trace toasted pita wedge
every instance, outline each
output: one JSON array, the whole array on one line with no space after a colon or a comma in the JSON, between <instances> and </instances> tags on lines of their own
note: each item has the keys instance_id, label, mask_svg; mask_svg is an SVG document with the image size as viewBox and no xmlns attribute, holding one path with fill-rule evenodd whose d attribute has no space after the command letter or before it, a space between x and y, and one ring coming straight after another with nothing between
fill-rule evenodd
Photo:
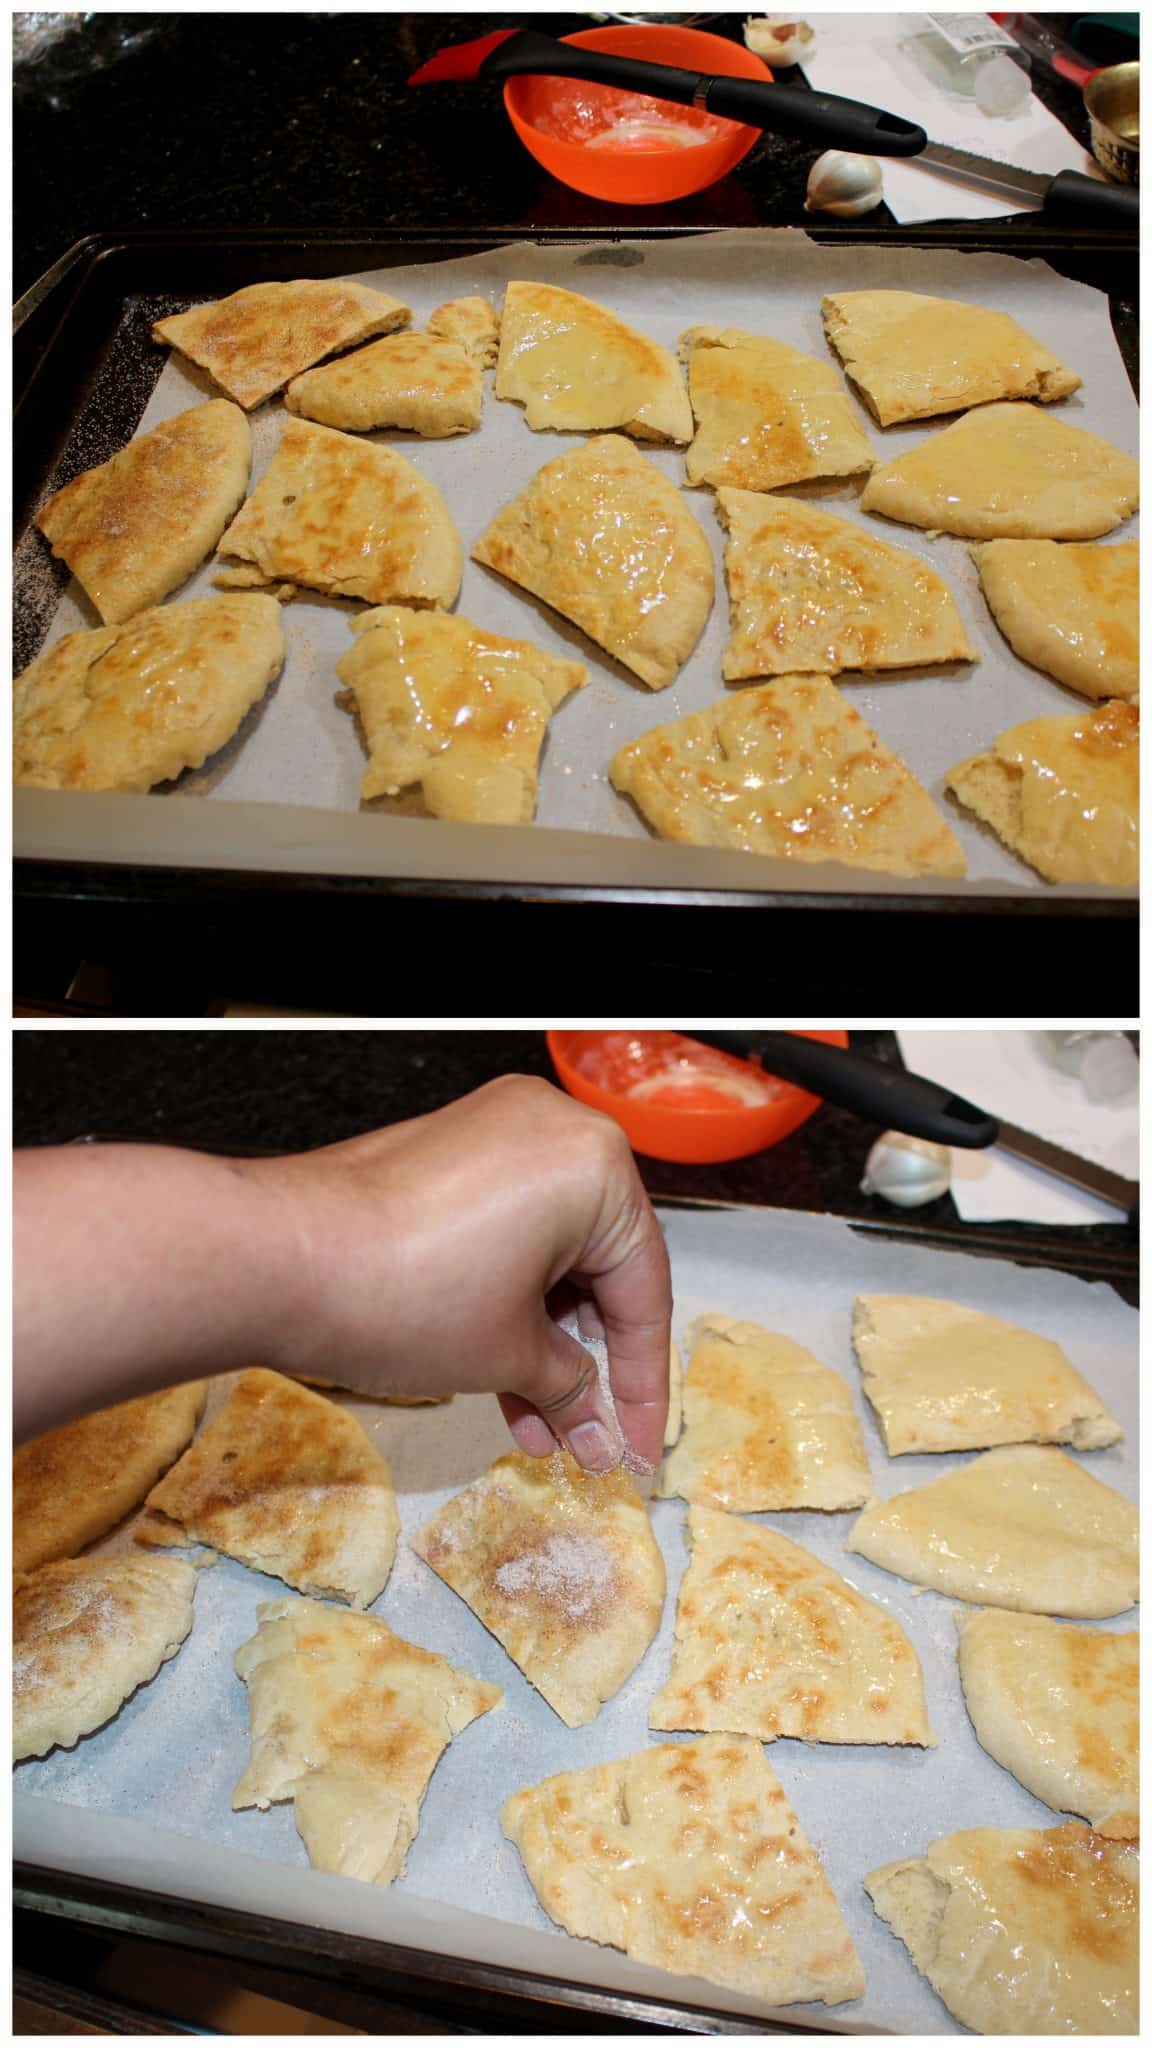
<instances>
[{"instance_id":1,"label":"toasted pita wedge","mask_svg":"<svg viewBox=\"0 0 1152 2048\"><path fill-rule=\"evenodd\" d=\"M411 310L390 295L344 280L306 280L261 283L158 322L153 329L154 340L171 345L205 369L237 403L249 411L286 386L293 377L334 352L409 323Z\"/></svg>"},{"instance_id":2,"label":"toasted pita wedge","mask_svg":"<svg viewBox=\"0 0 1152 2048\"><path fill-rule=\"evenodd\" d=\"M279 608L265 595L243 595L189 601L151 609L118 626L69 633L45 650L15 682L13 771L15 782L29 787L142 792L200 765L229 741L283 666L286 650Z\"/></svg>"},{"instance_id":3,"label":"toasted pita wedge","mask_svg":"<svg viewBox=\"0 0 1152 2048\"><path fill-rule=\"evenodd\" d=\"M1019 656L1088 698L1131 700L1139 690L1139 543L1132 541L1103 545L1033 541L997 540L972 547L984 595L1000 629Z\"/></svg>"},{"instance_id":4,"label":"toasted pita wedge","mask_svg":"<svg viewBox=\"0 0 1152 2048\"><path fill-rule=\"evenodd\" d=\"M1043 1617L991 1611L957 1613L959 1671L969 1715L983 1748L1037 1797L1053 1808L1083 1815L1097 1832L1115 1838L1139 1836L1139 1636L1062 1624Z\"/></svg>"},{"instance_id":5,"label":"toasted pita wedge","mask_svg":"<svg viewBox=\"0 0 1152 2048\"><path fill-rule=\"evenodd\" d=\"M190 1382L83 1416L16 1448L13 1461L13 1570L22 1574L54 1559L70 1558L118 1524L135 1508L188 1444L204 1409L207 1382Z\"/></svg>"},{"instance_id":6,"label":"toasted pita wedge","mask_svg":"<svg viewBox=\"0 0 1152 2048\"><path fill-rule=\"evenodd\" d=\"M680 350L688 365L689 391L698 429L686 458L686 480L761 492L808 479L845 476L870 471L876 458L838 375L829 366L785 344L736 329L697 326L683 335Z\"/></svg>"},{"instance_id":7,"label":"toasted pita wedge","mask_svg":"<svg viewBox=\"0 0 1152 2048\"><path fill-rule=\"evenodd\" d=\"M715 583L711 550L676 487L624 437L606 434L545 465L522 494L503 509L471 551L474 558L545 601L578 626L654 690L670 684L696 644L711 609Z\"/></svg>"},{"instance_id":8,"label":"toasted pita wedge","mask_svg":"<svg viewBox=\"0 0 1152 2048\"><path fill-rule=\"evenodd\" d=\"M595 302L550 284L509 282L504 299L495 387L497 397L523 403L527 425L533 429L592 431L617 428L640 439L685 443L692 438L692 413L675 357Z\"/></svg>"},{"instance_id":9,"label":"toasted pita wedge","mask_svg":"<svg viewBox=\"0 0 1152 2048\"><path fill-rule=\"evenodd\" d=\"M421 1803L438 1760L450 1741L475 1719L500 1704L503 1692L402 1638L377 1617L334 1609L314 1600L280 1599L260 1605L258 1630L236 1653L235 1668L248 1687L252 1756L231 1798L234 1810L293 1799L297 1825L313 1867L383 1885L403 1875L407 1852L417 1832Z\"/></svg>"},{"instance_id":10,"label":"toasted pita wedge","mask_svg":"<svg viewBox=\"0 0 1152 2048\"><path fill-rule=\"evenodd\" d=\"M916 555L880 540L871 532L805 502L741 490L717 490L717 513L729 535L724 556L733 630L722 663L725 679L850 669L883 670L961 660L978 661L950 592L937 574Z\"/></svg>"},{"instance_id":11,"label":"toasted pita wedge","mask_svg":"<svg viewBox=\"0 0 1152 2048\"><path fill-rule=\"evenodd\" d=\"M229 1398L183 1458L149 1494L135 1539L153 1545L204 1543L308 1593L345 1599L357 1609L369 1605L384 1588L395 1554L399 1520L388 1466L357 1420L344 1409L280 1374L256 1368L241 1374Z\"/></svg>"},{"instance_id":12,"label":"toasted pita wedge","mask_svg":"<svg viewBox=\"0 0 1152 2048\"><path fill-rule=\"evenodd\" d=\"M463 565L459 537L441 493L396 451L299 419L288 419L270 468L220 542L219 554L255 564L268 583L286 578L295 584L374 602L449 607L458 593Z\"/></svg>"},{"instance_id":13,"label":"toasted pita wedge","mask_svg":"<svg viewBox=\"0 0 1152 2048\"><path fill-rule=\"evenodd\" d=\"M251 463L251 429L240 407L217 399L180 414L135 439L104 464L85 471L47 501L35 522L79 581L105 624L116 624L159 602L187 579L212 550L246 494Z\"/></svg>"},{"instance_id":14,"label":"toasted pita wedge","mask_svg":"<svg viewBox=\"0 0 1152 2048\"><path fill-rule=\"evenodd\" d=\"M372 610L350 622L357 642L337 663L337 673L350 690L370 753L360 792L365 800L419 785L430 815L472 822L530 824L536 804L538 764L552 713L568 694L586 682L585 665L545 653L528 642L496 636L457 616L387 607Z\"/></svg>"},{"instance_id":15,"label":"toasted pita wedge","mask_svg":"<svg viewBox=\"0 0 1152 2048\"><path fill-rule=\"evenodd\" d=\"M482 369L490 367L496 362L499 347L500 317L489 301L479 296L465 296L445 303L433 311L427 322L427 333L461 343Z\"/></svg>"},{"instance_id":16,"label":"toasted pita wedge","mask_svg":"<svg viewBox=\"0 0 1152 2048\"><path fill-rule=\"evenodd\" d=\"M174 1655L190 1631L197 1570L181 1560L116 1556L57 1561L16 1579L14 1589L13 1650L13 1760L45 1755L55 1744L68 1747L109 1720L137 1687L154 1677L162 1662Z\"/></svg>"},{"instance_id":17,"label":"toasted pita wedge","mask_svg":"<svg viewBox=\"0 0 1152 2048\"><path fill-rule=\"evenodd\" d=\"M873 1498L863 1439L845 1382L799 1344L755 1324L715 1313L699 1318L689 1333L692 1348L684 1385L685 1434L666 1460L657 1490L662 1495L682 1495L697 1505L746 1512L806 1508L835 1512L855 1507Z\"/></svg>"},{"instance_id":18,"label":"toasted pita wedge","mask_svg":"<svg viewBox=\"0 0 1152 2048\"><path fill-rule=\"evenodd\" d=\"M615 788L632 799L659 836L691 844L719 846L802 861L834 860L891 873L963 875L966 861L960 843L911 773L824 675L787 676L719 700L705 710L652 729L616 754L609 769Z\"/></svg>"},{"instance_id":19,"label":"toasted pita wedge","mask_svg":"<svg viewBox=\"0 0 1152 2048\"><path fill-rule=\"evenodd\" d=\"M1006 314L954 300L901 291L869 290L826 296L821 303L827 339L882 426L955 411L993 401L1035 398L1047 403L1080 389L1082 379Z\"/></svg>"},{"instance_id":20,"label":"toasted pita wedge","mask_svg":"<svg viewBox=\"0 0 1152 2048\"><path fill-rule=\"evenodd\" d=\"M627 1757L551 1777L510 1797L501 1810L502 1831L515 1844L544 1909L569 1933L618 1948L639 1962L750 1993L769 2006L816 1998L833 2005L863 1995L864 1977L853 1943L815 1851L808 1841L758 1743L740 1735L708 1735L695 1742L659 1745Z\"/></svg>"},{"instance_id":21,"label":"toasted pita wedge","mask_svg":"<svg viewBox=\"0 0 1152 2048\"><path fill-rule=\"evenodd\" d=\"M926 1712L921 1668L915 1650L894 1618L806 1550L773 1530L695 1505L689 1511L690 1564L680 1588L673 1662L669 1680L652 1702L648 1725L655 1730L724 1730L751 1735L766 1743L783 1736L828 1743L936 1745Z\"/></svg>"},{"instance_id":22,"label":"toasted pita wedge","mask_svg":"<svg viewBox=\"0 0 1152 2048\"><path fill-rule=\"evenodd\" d=\"M1114 701L1072 716L1033 719L1004 731L985 753L974 755L949 770L946 787L1048 881L1088 881L1131 887L1139 882L1139 710L1136 704Z\"/></svg>"},{"instance_id":23,"label":"toasted pita wedge","mask_svg":"<svg viewBox=\"0 0 1152 2048\"><path fill-rule=\"evenodd\" d=\"M621 1469L605 1475L586 1474L567 1452L557 1452L548 1460L510 1453L450 1502L413 1539L412 1549L463 1599L564 1722L573 1727L590 1722L638 1665L659 1625L665 1589L664 1564L637 1488Z\"/></svg>"},{"instance_id":24,"label":"toasted pita wedge","mask_svg":"<svg viewBox=\"0 0 1152 2048\"><path fill-rule=\"evenodd\" d=\"M1095 434L1071 426L1028 403L981 406L900 457L873 471L860 498L861 509L907 524L977 539L1014 538L1090 539L1111 531L1135 510L1140 498L1138 462Z\"/></svg>"},{"instance_id":25,"label":"toasted pita wedge","mask_svg":"<svg viewBox=\"0 0 1152 2048\"><path fill-rule=\"evenodd\" d=\"M1057 1449L1027 1445L995 1449L931 1482L866 1508L852 1529L845 1548L900 1576L962 1600L1023 1611L1097 1619L1124 1612L1138 1597L1138 1514L1133 1504Z\"/></svg>"},{"instance_id":26,"label":"toasted pita wedge","mask_svg":"<svg viewBox=\"0 0 1152 2048\"><path fill-rule=\"evenodd\" d=\"M889 1455L969 1450L1025 1441L1066 1443L1081 1451L1119 1442L1124 1432L1057 1343L1016 1325L954 1303L916 1296L873 1295L856 1297L853 1314L853 1342L864 1378L865 1391L878 1416Z\"/></svg>"},{"instance_id":27,"label":"toasted pita wedge","mask_svg":"<svg viewBox=\"0 0 1152 2048\"><path fill-rule=\"evenodd\" d=\"M977 1828L940 1838L921 1857L902 1860L872 1871L863 1881L879 1916L890 1925L947 2007L964 2026L988 2035L1130 2034L1138 2032L1138 1854L1134 1845L1109 1841L1074 1822L1046 1831Z\"/></svg>"},{"instance_id":28,"label":"toasted pita wedge","mask_svg":"<svg viewBox=\"0 0 1152 2048\"><path fill-rule=\"evenodd\" d=\"M413 430L425 438L441 438L478 429L481 420L482 378L480 366L460 344L430 334L394 334L292 380L284 396L287 411L334 428L361 432L387 427Z\"/></svg>"}]
</instances>

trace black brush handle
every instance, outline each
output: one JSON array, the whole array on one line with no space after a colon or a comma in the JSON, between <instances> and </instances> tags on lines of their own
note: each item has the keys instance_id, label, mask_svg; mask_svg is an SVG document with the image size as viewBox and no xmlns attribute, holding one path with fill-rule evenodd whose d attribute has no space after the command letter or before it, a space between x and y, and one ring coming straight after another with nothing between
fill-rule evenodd
<instances>
[{"instance_id":1,"label":"black brush handle","mask_svg":"<svg viewBox=\"0 0 1152 2048\"><path fill-rule=\"evenodd\" d=\"M533 31L522 31L503 42L484 60L478 75L489 79L526 75L566 76L644 93L678 104L702 107L714 115L811 142L822 149L832 146L878 155L913 156L927 145L926 131L893 115L852 100L763 81L715 76L571 45Z\"/></svg>"},{"instance_id":2,"label":"black brush handle","mask_svg":"<svg viewBox=\"0 0 1152 2048\"><path fill-rule=\"evenodd\" d=\"M979 1108L926 1079L880 1063L840 1047L789 1032L698 1032L687 1026L686 1035L741 1057L757 1056L767 1072L811 1090L825 1100L851 1110L890 1129L967 1149L983 1149L997 1142L997 1121Z\"/></svg>"},{"instance_id":3,"label":"black brush handle","mask_svg":"<svg viewBox=\"0 0 1152 2048\"><path fill-rule=\"evenodd\" d=\"M1042 210L1046 217L1060 224L1071 226L1127 228L1138 233L1140 216L1139 193L1133 188L1100 181L1066 169L1055 176L1045 192Z\"/></svg>"}]
</instances>

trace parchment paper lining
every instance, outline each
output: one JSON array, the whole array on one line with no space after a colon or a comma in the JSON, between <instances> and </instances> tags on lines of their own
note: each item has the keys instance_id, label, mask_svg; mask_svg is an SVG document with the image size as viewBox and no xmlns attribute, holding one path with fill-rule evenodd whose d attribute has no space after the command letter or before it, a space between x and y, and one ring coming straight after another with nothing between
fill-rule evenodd
<instances>
[{"instance_id":1,"label":"parchment paper lining","mask_svg":"<svg viewBox=\"0 0 1152 2048\"><path fill-rule=\"evenodd\" d=\"M1138 412L1113 338L1105 295L1059 277L1043 262L951 252L817 246L796 230L733 231L682 241L543 248L520 244L456 261L364 273L361 279L407 300L418 328L445 297L480 291L498 302L510 277L552 279L599 300L669 347L695 322L719 322L767 332L829 361L818 307L823 292L881 286L916 289L1006 308L1084 375L1084 388L1055 412L1135 452ZM1005 882L1013 893L1046 889L1036 876L942 794L946 770L1018 719L1076 711L1084 701L1017 659L1000 635L984 603L965 541L867 519L856 509L860 479L795 489L932 562L952 589L982 661L953 669L842 681L850 700L941 803L967 849L970 883ZM686 497L714 552L718 597L702 641L672 687L652 694L549 609L467 559L457 611L485 627L588 662L590 682L555 715L544 755L536 827L588 832L634 843L648 837L646 825L607 780L607 764L621 744L722 696L721 657L728 631L720 533L710 491L698 488ZM280 680L225 750L170 788L224 802L357 812L364 757L352 718L336 705L335 662L349 644L348 618L363 607L312 595L285 608L289 659ZM394 431L369 437L399 448L445 495L467 551L495 514L549 459L580 444L581 436L530 432L517 405L494 400L489 372L480 433L437 442ZM140 432L218 392L201 372L173 357L165 367L142 419ZM843 886L846 872L829 865L748 860L747 888L778 886L781 872L797 887ZM935 422L882 430L857 406L879 459L888 459L937 430ZM271 460L286 414L277 400L254 413L255 484ZM63 598L48 639L98 621L74 583ZM503 857L491 828L471 827L466 840L479 873L494 879ZM604 846L602 881L632 880L628 849ZM210 560L170 601L211 594L218 563ZM683 481L682 451L644 449L677 484ZM383 849L417 821L375 816ZM265 832L258 812L245 819L256 866ZM21 837L37 833L41 807L21 814ZM517 874L532 866L532 849L518 848ZM115 858L117 834L109 811L108 853Z\"/></svg>"},{"instance_id":2,"label":"parchment paper lining","mask_svg":"<svg viewBox=\"0 0 1152 2048\"><path fill-rule=\"evenodd\" d=\"M755 2001L631 1963L614 1951L557 1935L537 1904L514 1849L499 1833L498 1810L507 1794L550 1773L625 1754L655 1740L645 1725L649 1702L668 1672L677 1591L685 1560L683 1502L655 1501L652 1521L669 1569L668 1597L659 1634L634 1675L588 1728L567 1731L461 1601L414 1556L406 1540L443 1503L510 1446L494 1399L460 1396L447 1407L407 1410L348 1399L393 1466L403 1532L395 1570L374 1610L402 1633L505 1688L505 1707L476 1723L450 1746L432 1779L405 1880L386 1891L309 1871L289 1806L232 1815L228 1798L247 1758L246 1691L231 1669L233 1651L255 1629L257 1604L283 1595L284 1587L227 1559L200 1577L193 1632L181 1652L99 1733L16 1771L16 1853L29 1860L311 1923L733 2012L756 2013ZM928 1292L960 1300L1057 1338L1126 1428L1124 1442L1079 1460L1106 1483L1137 1497L1135 1316L1109 1288L1060 1274L872 1239L834 1219L767 1210L663 1217L673 1263L678 1337L694 1316L716 1307L785 1331L846 1377L862 1421L877 1495L887 1497L968 1460L960 1457L886 1457L849 1345L851 1300L858 1291ZM934 2034L958 2031L901 1946L875 1917L860 1882L863 1873L955 1829L977 1825L1050 1827L1060 1820L990 1760L977 1742L964 1708L955 1663L954 1601L915 1589L842 1548L855 1517L797 1513L758 1518L812 1550L900 1620L920 1654L938 1749L858 1749L777 1741L766 1753L824 1864L862 1958L869 1986L863 2000L839 2008L791 2007L781 2016L839 2030ZM130 1523L100 1548L130 1547ZM1096 1626L1131 1630L1134 1612Z\"/></svg>"}]
</instances>

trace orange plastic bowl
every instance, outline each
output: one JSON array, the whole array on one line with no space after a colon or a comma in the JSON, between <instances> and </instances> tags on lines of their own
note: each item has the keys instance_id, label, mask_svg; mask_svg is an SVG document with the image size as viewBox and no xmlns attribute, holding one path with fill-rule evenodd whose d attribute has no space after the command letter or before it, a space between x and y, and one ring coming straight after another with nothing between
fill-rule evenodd
<instances>
[{"instance_id":1,"label":"orange plastic bowl","mask_svg":"<svg viewBox=\"0 0 1152 2048\"><path fill-rule=\"evenodd\" d=\"M653 148L590 146L579 140L563 140L540 129L539 120L560 121L572 108L575 91L585 106L621 107L631 96L611 87L565 79L525 75L505 82L504 103L514 129L530 153L558 180L588 195L623 204L657 205L704 189L731 172L760 138L761 129L716 118L698 110L662 102L676 122L708 131L699 144ZM585 30L561 39L570 44L678 66L698 72L771 81L772 74L759 57L740 44L694 29L656 23Z\"/></svg>"},{"instance_id":2,"label":"orange plastic bowl","mask_svg":"<svg viewBox=\"0 0 1152 2048\"><path fill-rule=\"evenodd\" d=\"M564 1088L579 1100L615 1118L638 1153L676 1163L713 1163L743 1157L771 1146L794 1131L820 1107L820 1098L753 1065L669 1031L549 1031L546 1036L553 1063ZM686 1088L682 1081L661 1087L660 1073L674 1071L680 1056L693 1054L692 1064L701 1068L699 1081ZM725 1099L724 1086L747 1085L753 1079L767 1091L768 1099L752 1105ZM849 1040L844 1030L810 1030L799 1034L846 1048ZM639 1083L648 1093L638 1098L632 1091Z\"/></svg>"}]
</instances>

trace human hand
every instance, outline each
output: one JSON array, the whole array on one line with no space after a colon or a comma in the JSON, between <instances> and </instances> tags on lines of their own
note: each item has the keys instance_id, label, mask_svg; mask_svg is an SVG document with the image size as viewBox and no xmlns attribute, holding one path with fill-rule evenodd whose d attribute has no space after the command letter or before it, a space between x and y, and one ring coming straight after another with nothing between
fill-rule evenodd
<instances>
[{"instance_id":1,"label":"human hand","mask_svg":"<svg viewBox=\"0 0 1152 2048\"><path fill-rule=\"evenodd\" d=\"M267 1195L282 1247L282 1306L275 1364L378 1393L496 1392L518 1446L537 1456L563 1443L587 1470L604 1471L620 1463L620 1445L592 1358L553 1318L582 1291L581 1328L606 1340L615 1408L626 1444L647 1469L659 1461L667 1404L671 1294L667 1249L620 1127L540 1080L509 1075L429 1115L311 1153L244 1165Z\"/></svg>"}]
</instances>

